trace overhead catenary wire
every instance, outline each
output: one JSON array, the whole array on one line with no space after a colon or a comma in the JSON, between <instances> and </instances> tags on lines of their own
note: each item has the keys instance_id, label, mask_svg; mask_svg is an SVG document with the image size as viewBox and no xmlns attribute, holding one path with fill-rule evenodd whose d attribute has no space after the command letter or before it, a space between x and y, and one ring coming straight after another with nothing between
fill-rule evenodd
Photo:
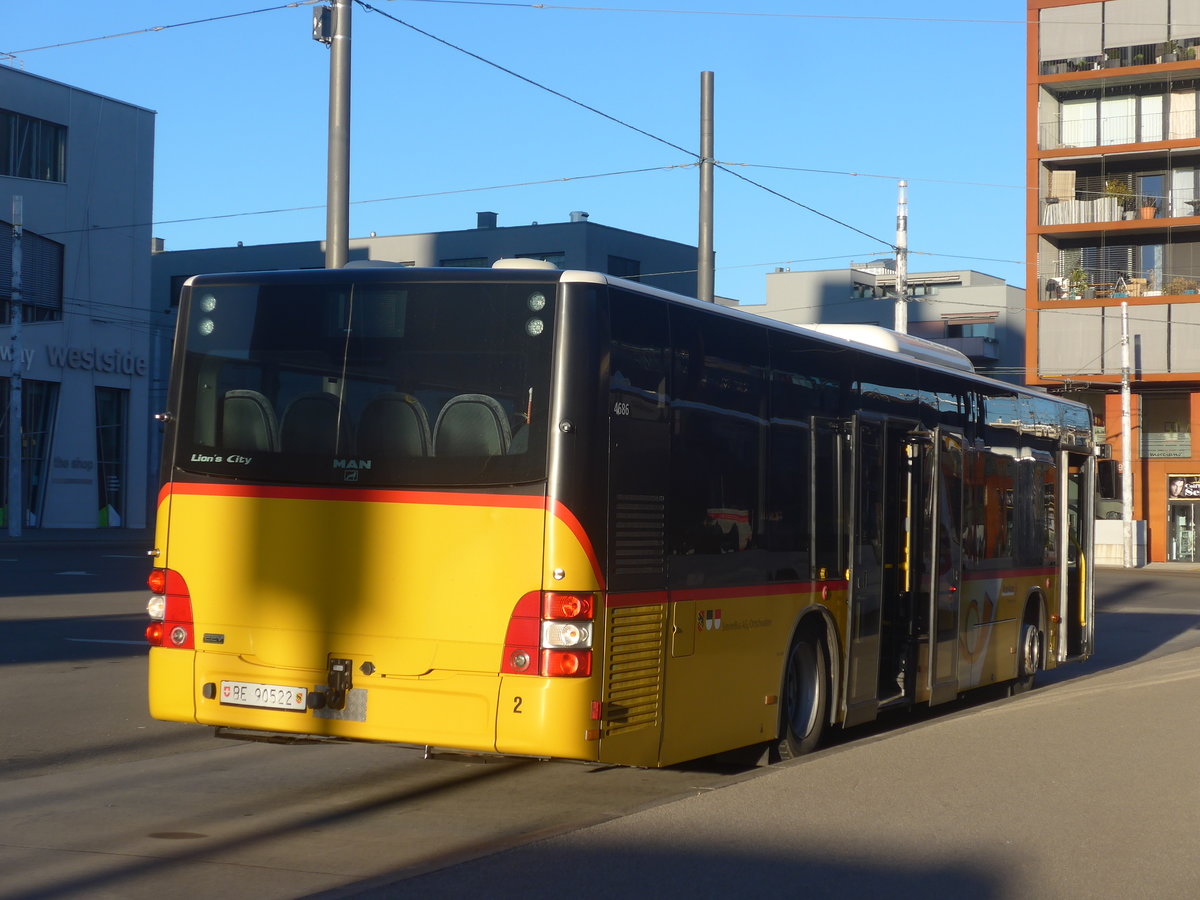
<instances>
[{"instance_id":1,"label":"overhead catenary wire","mask_svg":"<svg viewBox=\"0 0 1200 900\"><path fill-rule=\"evenodd\" d=\"M385 12L362 0L352 0L366 11L376 13L398 24L584 109L697 159L699 154L574 98ZM607 12L657 12L664 13L742 15L746 16L821 19L929 21L948 21L978 24L993 24L1001 20L932 18L926 17L859 16L820 14L769 13L761 14L741 11L645 10L620 8L533 4L530 8L564 10L581 10ZM155 32L316 4L325 0L295 0L285 4L206 18L19 50L0 51L0 55L14 58L19 54ZM895 251L895 243L869 233L784 193L731 170L724 166L752 166L784 170L822 172L822 170L740 163L727 163L716 166L733 177L841 227L848 229ZM196 221L275 213L307 211L324 208L324 206L286 208L157 221L151 224L183 224ZM353 202L382 202L393 199L413 199L419 196L438 196L438 193ZM852 172L824 173L884 178L896 177ZM475 5L519 6L523 4L480 3ZM55 234L67 234L71 231L59 231ZM487 190L492 188L464 189Z\"/></svg>"},{"instance_id":2,"label":"overhead catenary wire","mask_svg":"<svg viewBox=\"0 0 1200 900\"><path fill-rule=\"evenodd\" d=\"M466 55L515 78L619 125L699 160L699 154L682 146L539 82L379 9L364 0L352 0L367 12L373 12L399 25ZM816 209L738 173L719 166L715 167L743 181L836 224L894 249L895 245L891 242L870 234L833 216Z\"/></svg>"},{"instance_id":3,"label":"overhead catenary wire","mask_svg":"<svg viewBox=\"0 0 1200 900\"><path fill-rule=\"evenodd\" d=\"M0 52L0 57L14 59L23 54L62 48L144 34L155 33L185 27L209 23L316 4L325 0L295 0L288 3L276 6L214 16L172 24L153 26L129 31L62 42L40 46Z\"/></svg>"}]
</instances>

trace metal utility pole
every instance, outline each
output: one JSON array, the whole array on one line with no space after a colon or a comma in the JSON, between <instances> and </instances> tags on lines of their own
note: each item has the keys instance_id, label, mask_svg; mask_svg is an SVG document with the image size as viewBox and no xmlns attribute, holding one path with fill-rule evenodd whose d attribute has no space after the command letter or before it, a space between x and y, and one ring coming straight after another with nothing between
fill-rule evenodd
<instances>
[{"instance_id":1,"label":"metal utility pole","mask_svg":"<svg viewBox=\"0 0 1200 900\"><path fill-rule=\"evenodd\" d=\"M352 0L330 0L328 11L331 17L328 39L314 28L314 39L328 43L331 52L329 88L327 203L326 268L341 268L348 262L350 103L351 66L351 20ZM319 18L325 11L321 10L316 13Z\"/></svg>"},{"instance_id":2,"label":"metal utility pole","mask_svg":"<svg viewBox=\"0 0 1200 900\"><path fill-rule=\"evenodd\" d=\"M908 326L907 299L907 258L908 248L907 243L908 221L907 198L907 180L900 180L899 187L896 232L896 287L897 295L894 316L894 330L901 333L907 333Z\"/></svg>"},{"instance_id":3,"label":"metal utility pole","mask_svg":"<svg viewBox=\"0 0 1200 900\"><path fill-rule=\"evenodd\" d=\"M697 291L697 298L706 302L714 302L713 192L714 143L713 124L713 92L714 76L712 71L703 71L701 75L700 183Z\"/></svg>"},{"instance_id":4,"label":"metal utility pole","mask_svg":"<svg viewBox=\"0 0 1200 900\"><path fill-rule=\"evenodd\" d=\"M22 315L22 295L21 291L23 212L23 196L13 196L12 209L12 226L10 323L11 327L10 340L11 362L7 452L8 457L6 518L9 537L21 537L24 516L22 430L22 342L21 337Z\"/></svg>"},{"instance_id":5,"label":"metal utility pole","mask_svg":"<svg viewBox=\"0 0 1200 900\"><path fill-rule=\"evenodd\" d=\"M1133 515L1133 453L1130 388L1130 360L1128 326L1128 301L1121 301L1121 372L1122 459L1121 484L1122 488L1123 550L1123 568L1134 567Z\"/></svg>"}]
</instances>

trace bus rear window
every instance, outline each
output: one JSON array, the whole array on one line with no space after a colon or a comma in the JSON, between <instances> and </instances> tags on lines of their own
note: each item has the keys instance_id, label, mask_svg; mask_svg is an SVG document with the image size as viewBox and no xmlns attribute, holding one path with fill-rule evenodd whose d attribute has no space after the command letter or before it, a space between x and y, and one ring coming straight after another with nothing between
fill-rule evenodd
<instances>
[{"instance_id":1,"label":"bus rear window","mask_svg":"<svg viewBox=\"0 0 1200 900\"><path fill-rule=\"evenodd\" d=\"M176 463L180 469L225 477L304 483L432 486L506 484L544 478L554 306L552 286L497 283L405 283L399 284L263 284L197 285L185 302Z\"/></svg>"}]
</instances>

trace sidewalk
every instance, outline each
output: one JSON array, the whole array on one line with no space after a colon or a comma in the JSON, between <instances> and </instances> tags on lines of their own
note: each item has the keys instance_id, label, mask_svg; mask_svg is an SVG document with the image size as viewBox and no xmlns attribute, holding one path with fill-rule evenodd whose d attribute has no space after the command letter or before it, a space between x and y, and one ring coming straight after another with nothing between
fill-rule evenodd
<instances>
[{"instance_id":1,"label":"sidewalk","mask_svg":"<svg viewBox=\"0 0 1200 900\"><path fill-rule=\"evenodd\" d=\"M851 897L926 898L940 896L1002 900L1194 896L1200 868L1195 839L1200 830L1200 790L1195 783L1200 718L1192 714L1200 688L1200 647L1081 678L928 721L750 775L724 788L414 878L365 884L322 897L520 898L597 897Z\"/></svg>"}]
</instances>

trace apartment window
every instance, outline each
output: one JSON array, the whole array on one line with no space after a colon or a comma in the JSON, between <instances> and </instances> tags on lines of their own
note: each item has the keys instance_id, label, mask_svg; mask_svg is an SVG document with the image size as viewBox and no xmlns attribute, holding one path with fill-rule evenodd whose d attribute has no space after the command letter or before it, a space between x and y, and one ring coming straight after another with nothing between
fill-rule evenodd
<instances>
[{"instance_id":1,"label":"apartment window","mask_svg":"<svg viewBox=\"0 0 1200 900\"><path fill-rule=\"evenodd\" d=\"M22 261L21 278L22 316L25 321L32 322L60 320L62 316L63 246L25 228L22 233ZM11 319L13 226L9 223L0 222L0 323L6 323Z\"/></svg>"},{"instance_id":2,"label":"apartment window","mask_svg":"<svg viewBox=\"0 0 1200 900\"><path fill-rule=\"evenodd\" d=\"M951 338L976 338L995 339L995 320L991 318L975 318L969 320L957 319L945 319L946 337Z\"/></svg>"},{"instance_id":3,"label":"apartment window","mask_svg":"<svg viewBox=\"0 0 1200 900\"><path fill-rule=\"evenodd\" d=\"M1140 455L1146 458L1187 458L1191 456L1191 433L1189 399L1188 394L1147 394L1142 396Z\"/></svg>"},{"instance_id":4,"label":"apartment window","mask_svg":"<svg viewBox=\"0 0 1200 900\"><path fill-rule=\"evenodd\" d=\"M0 109L0 176L6 176L58 182L65 182L66 127L6 110Z\"/></svg>"},{"instance_id":5,"label":"apartment window","mask_svg":"<svg viewBox=\"0 0 1200 900\"><path fill-rule=\"evenodd\" d=\"M489 268L489 262L488 257L469 257L467 258L453 258L440 260L439 265L443 267L484 268Z\"/></svg>"},{"instance_id":6,"label":"apartment window","mask_svg":"<svg viewBox=\"0 0 1200 900\"><path fill-rule=\"evenodd\" d=\"M1139 276L1145 279L1149 290L1161 290L1164 284L1164 245L1158 244L1147 244L1138 248L1139 256Z\"/></svg>"}]
</instances>

